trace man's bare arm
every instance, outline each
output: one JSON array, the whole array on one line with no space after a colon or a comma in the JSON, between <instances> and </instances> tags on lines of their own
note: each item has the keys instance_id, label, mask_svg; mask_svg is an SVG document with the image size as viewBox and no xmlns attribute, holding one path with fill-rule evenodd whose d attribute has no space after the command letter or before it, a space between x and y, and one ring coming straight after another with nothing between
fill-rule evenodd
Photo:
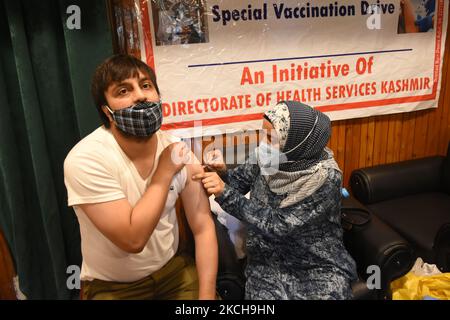
<instances>
[{"instance_id":1,"label":"man's bare arm","mask_svg":"<svg viewBox=\"0 0 450 320\"><path fill-rule=\"evenodd\" d=\"M196 265L199 278L199 299L215 299L216 291L216 280L218 264L218 252L217 241L214 223L212 219L208 198L202 186L201 182L192 180L193 175L203 172L203 167L199 164L190 164L186 166L188 175L186 186L181 194L187 220L194 236L195 244Z\"/></svg>"}]
</instances>

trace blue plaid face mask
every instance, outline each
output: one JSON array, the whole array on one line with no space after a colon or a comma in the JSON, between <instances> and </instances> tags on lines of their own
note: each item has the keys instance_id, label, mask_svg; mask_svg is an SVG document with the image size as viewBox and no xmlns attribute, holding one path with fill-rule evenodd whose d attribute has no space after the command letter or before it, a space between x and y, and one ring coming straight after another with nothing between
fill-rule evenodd
<instances>
[{"instance_id":1,"label":"blue plaid face mask","mask_svg":"<svg viewBox=\"0 0 450 320\"><path fill-rule=\"evenodd\" d=\"M108 110L112 115L115 122L118 128L128 134L139 137L148 137L150 136L160 129L162 122L162 112L161 101L156 102L144 101L124 109L113 111L107 106Z\"/></svg>"}]
</instances>

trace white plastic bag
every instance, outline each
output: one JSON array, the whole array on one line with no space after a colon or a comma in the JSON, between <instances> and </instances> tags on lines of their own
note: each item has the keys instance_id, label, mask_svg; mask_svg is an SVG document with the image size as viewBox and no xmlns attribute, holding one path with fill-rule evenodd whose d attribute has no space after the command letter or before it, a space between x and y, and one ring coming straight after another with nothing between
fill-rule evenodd
<instances>
[{"instance_id":1,"label":"white plastic bag","mask_svg":"<svg viewBox=\"0 0 450 320\"><path fill-rule=\"evenodd\" d=\"M411 270L415 275L420 276L429 276L434 275L441 274L440 270L435 266L437 265L425 263L419 256L416 261L414 265Z\"/></svg>"}]
</instances>

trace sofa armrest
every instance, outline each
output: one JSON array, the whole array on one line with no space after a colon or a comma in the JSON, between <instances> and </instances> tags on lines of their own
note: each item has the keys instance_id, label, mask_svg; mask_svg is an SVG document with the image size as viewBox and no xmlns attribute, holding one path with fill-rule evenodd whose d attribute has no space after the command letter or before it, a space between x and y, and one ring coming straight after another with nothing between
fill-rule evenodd
<instances>
[{"instance_id":1,"label":"sofa armrest","mask_svg":"<svg viewBox=\"0 0 450 320\"><path fill-rule=\"evenodd\" d=\"M419 159L359 169L353 171L350 178L350 187L355 198L365 204L368 204L419 193L439 191L442 189L442 172L445 158L441 156L437 156Z\"/></svg>"},{"instance_id":2,"label":"sofa armrest","mask_svg":"<svg viewBox=\"0 0 450 320\"><path fill-rule=\"evenodd\" d=\"M352 228L344 233L344 242L347 249L357 264L359 275L365 280L374 273L367 272L368 266L379 266L381 273L381 296L388 295L390 282L406 274L412 268L414 261L414 257L413 250L410 244L394 230L374 215L366 208L354 198L343 199L342 208L343 213L351 213L352 208L360 208L368 211L370 215L370 220L366 223L353 225Z\"/></svg>"}]
</instances>

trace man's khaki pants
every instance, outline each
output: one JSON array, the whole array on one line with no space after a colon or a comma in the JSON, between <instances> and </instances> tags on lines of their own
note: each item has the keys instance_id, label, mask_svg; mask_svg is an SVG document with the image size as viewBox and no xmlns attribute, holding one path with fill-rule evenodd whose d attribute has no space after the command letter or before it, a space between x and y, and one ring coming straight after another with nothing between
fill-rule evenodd
<instances>
[{"instance_id":1,"label":"man's khaki pants","mask_svg":"<svg viewBox=\"0 0 450 320\"><path fill-rule=\"evenodd\" d=\"M81 291L81 299L94 300L125 300L129 299L140 300L191 300L198 299L198 278L196 268L193 259L187 256L183 256L179 255L172 258L163 268L140 280L129 283L111 282L99 280L87 281L83 281Z\"/></svg>"}]
</instances>

